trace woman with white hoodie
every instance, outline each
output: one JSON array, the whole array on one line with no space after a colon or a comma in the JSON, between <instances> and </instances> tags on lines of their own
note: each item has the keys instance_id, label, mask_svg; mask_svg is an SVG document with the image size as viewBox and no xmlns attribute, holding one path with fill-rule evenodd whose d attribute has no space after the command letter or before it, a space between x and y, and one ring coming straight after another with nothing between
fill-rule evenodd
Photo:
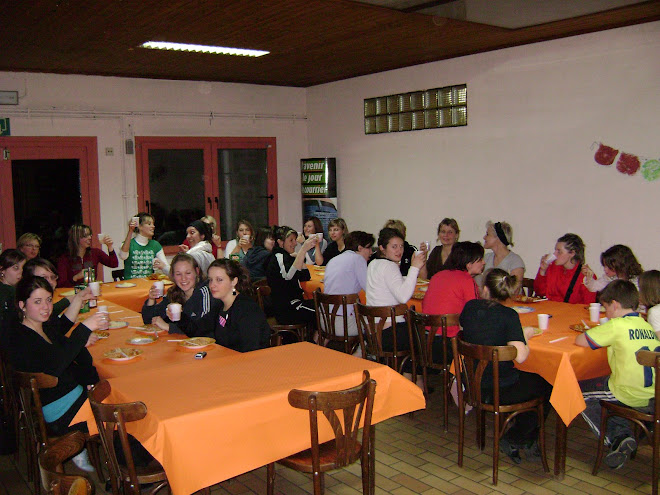
<instances>
[{"instance_id":1,"label":"woman with white hoodie","mask_svg":"<svg viewBox=\"0 0 660 495\"><path fill-rule=\"evenodd\" d=\"M212 238L207 225L200 220L195 220L186 228L186 240L188 241L189 247L183 244L179 246L180 250L187 253L196 260L202 273L206 276L209 266L215 259L212 253L212 247L208 239Z\"/></svg>"}]
</instances>

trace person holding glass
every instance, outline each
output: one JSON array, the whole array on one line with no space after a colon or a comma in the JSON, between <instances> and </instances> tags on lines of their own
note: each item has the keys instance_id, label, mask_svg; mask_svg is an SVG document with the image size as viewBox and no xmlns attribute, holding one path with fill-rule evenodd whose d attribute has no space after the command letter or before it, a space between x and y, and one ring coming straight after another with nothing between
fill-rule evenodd
<instances>
[{"instance_id":1,"label":"person holding glass","mask_svg":"<svg viewBox=\"0 0 660 495\"><path fill-rule=\"evenodd\" d=\"M305 257L305 263L309 265L323 265L324 260L323 253L328 245L327 241L323 238L323 228L319 218L312 216L306 218L303 225L303 231L301 235L299 235L297 241L299 245L295 248L297 252L305 240L311 236L321 234L321 237L319 245L309 250Z\"/></svg>"},{"instance_id":2,"label":"person holding glass","mask_svg":"<svg viewBox=\"0 0 660 495\"><path fill-rule=\"evenodd\" d=\"M58 263L58 279L61 287L73 287L84 282L83 277L84 277L83 270L90 268L97 270L99 263L110 268L118 268L119 262L113 247L113 240L109 235L105 235L101 242L107 246L108 255L100 249L91 247L92 243L92 228L83 224L75 224L69 229L68 246L67 244L68 252L61 256Z\"/></svg>"},{"instance_id":3,"label":"person holding glass","mask_svg":"<svg viewBox=\"0 0 660 495\"><path fill-rule=\"evenodd\" d=\"M249 221L243 219L238 221L236 232L236 238L229 241L225 247L224 256L226 258L231 258L232 255L237 255L240 262L247 254L247 253L254 243L254 229Z\"/></svg>"},{"instance_id":4,"label":"person holding glass","mask_svg":"<svg viewBox=\"0 0 660 495\"><path fill-rule=\"evenodd\" d=\"M170 266L166 258L161 244L153 239L155 228L154 217L148 213L140 212L129 221L127 234L118 256L124 261L124 279L146 277L154 273L154 269L160 269L165 275L169 274Z\"/></svg>"},{"instance_id":5,"label":"person holding glass","mask_svg":"<svg viewBox=\"0 0 660 495\"><path fill-rule=\"evenodd\" d=\"M444 218L438 226L437 233L437 244L429 254L426 265L420 271L420 277L426 279L432 278L437 272L441 270L449 256L453 247L459 239L460 231L457 221L452 218Z\"/></svg>"}]
</instances>

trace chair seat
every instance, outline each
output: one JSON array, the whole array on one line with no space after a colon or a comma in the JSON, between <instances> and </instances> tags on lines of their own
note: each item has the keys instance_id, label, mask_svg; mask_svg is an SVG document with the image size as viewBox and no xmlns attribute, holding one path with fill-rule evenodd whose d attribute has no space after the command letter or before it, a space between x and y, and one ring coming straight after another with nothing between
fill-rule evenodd
<instances>
[{"instance_id":1,"label":"chair seat","mask_svg":"<svg viewBox=\"0 0 660 495\"><path fill-rule=\"evenodd\" d=\"M543 397L539 397L528 401L507 405L500 404L499 408L499 412L502 413L523 412L527 410L532 410L538 407L539 405L544 403ZM495 408L492 404L492 399L482 402L481 405L482 410L489 412L494 412Z\"/></svg>"},{"instance_id":2,"label":"chair seat","mask_svg":"<svg viewBox=\"0 0 660 495\"><path fill-rule=\"evenodd\" d=\"M285 466L303 472L312 473L312 449L308 449L278 461L277 462ZM336 461L337 457L335 445L335 441L333 440L319 445L320 461L320 471L324 472L343 467L338 465ZM353 458L359 458L361 447L360 443L356 441Z\"/></svg>"},{"instance_id":3,"label":"chair seat","mask_svg":"<svg viewBox=\"0 0 660 495\"><path fill-rule=\"evenodd\" d=\"M135 467L139 484L145 484L168 480L166 474L161 464L157 460L153 459L147 466L142 466L136 465ZM122 477L125 481L130 481L127 466L120 466Z\"/></svg>"}]
</instances>

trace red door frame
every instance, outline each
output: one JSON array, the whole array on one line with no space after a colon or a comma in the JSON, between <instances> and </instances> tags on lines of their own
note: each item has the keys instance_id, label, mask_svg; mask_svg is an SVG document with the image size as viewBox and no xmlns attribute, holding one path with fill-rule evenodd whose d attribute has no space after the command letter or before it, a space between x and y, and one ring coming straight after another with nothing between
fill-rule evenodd
<instances>
[{"instance_id":1,"label":"red door frame","mask_svg":"<svg viewBox=\"0 0 660 495\"><path fill-rule=\"evenodd\" d=\"M93 231L100 232L100 199L99 184L97 138L92 136L88 137L65 137L55 136L33 137L0 137L0 211L3 215L0 219L0 234L4 248L16 247L16 240L11 162L15 160L77 159L79 163L79 168L81 187L82 222L91 226ZM9 150L9 160L4 160L4 150Z\"/></svg>"},{"instance_id":2,"label":"red door frame","mask_svg":"<svg viewBox=\"0 0 660 495\"><path fill-rule=\"evenodd\" d=\"M217 149L267 149L267 157L268 195L273 195L272 207L269 205L269 224L273 225L278 224L277 165L276 138L272 137L143 137L135 136L137 153L136 158L136 170L138 199L138 209L146 208L147 202L150 201L149 186L148 153L149 149L203 149L204 153L206 210L206 214L214 216L219 227L220 224L220 211L217 199L218 192L217 153ZM215 198L209 209L209 198Z\"/></svg>"}]
</instances>

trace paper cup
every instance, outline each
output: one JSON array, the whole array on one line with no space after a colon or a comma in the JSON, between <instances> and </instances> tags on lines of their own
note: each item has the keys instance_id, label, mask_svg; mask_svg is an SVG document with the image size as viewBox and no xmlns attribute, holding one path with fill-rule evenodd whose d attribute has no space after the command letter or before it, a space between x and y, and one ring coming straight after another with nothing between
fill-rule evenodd
<instances>
[{"instance_id":1,"label":"paper cup","mask_svg":"<svg viewBox=\"0 0 660 495\"><path fill-rule=\"evenodd\" d=\"M600 318L599 322L601 325L608 322L609 320L609 318L605 317L601 317L603 318Z\"/></svg>"},{"instance_id":2,"label":"paper cup","mask_svg":"<svg viewBox=\"0 0 660 495\"><path fill-rule=\"evenodd\" d=\"M171 320L174 321L179 321L181 315L182 305L178 303L172 303L168 305L171 315Z\"/></svg>"},{"instance_id":3,"label":"paper cup","mask_svg":"<svg viewBox=\"0 0 660 495\"><path fill-rule=\"evenodd\" d=\"M552 254L549 254L545 261L548 265L549 264L556 260L558 258L553 254L555 253L550 253Z\"/></svg>"},{"instance_id":4,"label":"paper cup","mask_svg":"<svg viewBox=\"0 0 660 495\"><path fill-rule=\"evenodd\" d=\"M101 322L99 326L99 330L108 330L109 328L110 321L107 306L103 305L105 306L98 306L98 310L97 312L104 315L103 321Z\"/></svg>"},{"instance_id":5,"label":"paper cup","mask_svg":"<svg viewBox=\"0 0 660 495\"><path fill-rule=\"evenodd\" d=\"M323 233L317 233L318 241L320 244L323 240Z\"/></svg>"},{"instance_id":6,"label":"paper cup","mask_svg":"<svg viewBox=\"0 0 660 495\"><path fill-rule=\"evenodd\" d=\"M96 297L100 296L101 293L100 282L91 282L87 285L90 287L92 295Z\"/></svg>"},{"instance_id":7,"label":"paper cup","mask_svg":"<svg viewBox=\"0 0 660 495\"><path fill-rule=\"evenodd\" d=\"M155 281L154 283L154 287L156 288L158 292L157 297L163 297L164 291L164 282L162 281Z\"/></svg>"},{"instance_id":8,"label":"paper cup","mask_svg":"<svg viewBox=\"0 0 660 495\"><path fill-rule=\"evenodd\" d=\"M102 233L98 233L100 234L97 234L98 239L100 243L103 243L103 241L105 237L106 234Z\"/></svg>"},{"instance_id":9,"label":"paper cup","mask_svg":"<svg viewBox=\"0 0 660 495\"><path fill-rule=\"evenodd\" d=\"M542 330L546 330L548 329L549 319L550 314L538 314L538 321L539 329Z\"/></svg>"},{"instance_id":10,"label":"paper cup","mask_svg":"<svg viewBox=\"0 0 660 495\"><path fill-rule=\"evenodd\" d=\"M139 225L139 216L133 216L131 220L138 225Z\"/></svg>"},{"instance_id":11,"label":"paper cup","mask_svg":"<svg viewBox=\"0 0 660 495\"><path fill-rule=\"evenodd\" d=\"M589 310L590 316L590 321L595 322L599 322L600 320L600 304L598 304L590 306Z\"/></svg>"}]
</instances>

